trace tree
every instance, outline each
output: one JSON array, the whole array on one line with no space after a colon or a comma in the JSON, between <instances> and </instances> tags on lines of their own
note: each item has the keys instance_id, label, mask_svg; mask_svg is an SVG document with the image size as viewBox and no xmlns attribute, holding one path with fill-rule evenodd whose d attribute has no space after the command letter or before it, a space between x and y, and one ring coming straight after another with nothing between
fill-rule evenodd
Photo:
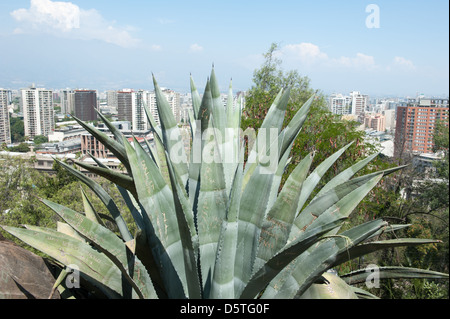
<instances>
[{"instance_id":1,"label":"tree","mask_svg":"<svg viewBox=\"0 0 450 319\"><path fill-rule=\"evenodd\" d=\"M12 152L15 152L26 153L30 151L29 145L25 143L20 143L18 146L14 146L9 148L8 150Z\"/></svg>"},{"instance_id":2,"label":"tree","mask_svg":"<svg viewBox=\"0 0 450 319\"><path fill-rule=\"evenodd\" d=\"M323 178L323 184L332 176L359 159L375 152L375 146L364 142L364 132L355 129L361 124L356 122L343 120L337 115L331 113L328 109L325 95L318 90L311 89L309 77L301 76L297 70L285 72L281 69L282 62L277 56L278 45L273 43L267 52L263 54L264 60L260 68L254 71L253 78L253 85L247 94L242 119L242 129L244 130L249 127L256 129L260 127L270 106L281 89L291 88L290 99L287 107L284 125L288 123L303 104L315 93L315 98L312 104L308 118L303 127L302 132L296 140L292 150L292 160L285 173L286 177L298 163L311 151L316 151L312 170L325 159L349 143L354 142L333 166Z\"/></svg>"},{"instance_id":3,"label":"tree","mask_svg":"<svg viewBox=\"0 0 450 319\"><path fill-rule=\"evenodd\" d=\"M21 142L25 141L24 136L24 124L23 120L14 117L10 117L11 137L13 143Z\"/></svg>"},{"instance_id":4,"label":"tree","mask_svg":"<svg viewBox=\"0 0 450 319\"><path fill-rule=\"evenodd\" d=\"M42 135L38 135L34 137L34 144L37 145L38 145L48 142L48 137Z\"/></svg>"}]
</instances>

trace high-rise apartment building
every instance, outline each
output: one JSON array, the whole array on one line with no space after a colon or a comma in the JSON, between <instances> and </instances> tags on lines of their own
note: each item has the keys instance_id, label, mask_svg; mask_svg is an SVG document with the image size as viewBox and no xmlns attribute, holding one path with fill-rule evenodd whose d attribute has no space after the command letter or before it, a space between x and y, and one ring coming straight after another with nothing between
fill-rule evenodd
<instances>
[{"instance_id":1,"label":"high-rise apartment building","mask_svg":"<svg viewBox=\"0 0 450 319\"><path fill-rule=\"evenodd\" d=\"M362 94L358 91L351 91L350 94L351 102L352 114L358 116L358 117L364 114L365 111L368 104L368 95L364 95Z\"/></svg>"},{"instance_id":2,"label":"high-rise apartment building","mask_svg":"<svg viewBox=\"0 0 450 319\"><path fill-rule=\"evenodd\" d=\"M68 114L72 114L74 111L74 91L70 89L64 89L60 91L61 110L61 114L65 115Z\"/></svg>"},{"instance_id":3,"label":"high-rise apartment building","mask_svg":"<svg viewBox=\"0 0 450 319\"><path fill-rule=\"evenodd\" d=\"M330 111L334 114L344 115L351 114L351 97L347 96L343 96L342 94L332 94L329 99L329 107Z\"/></svg>"},{"instance_id":4,"label":"high-rise apartment building","mask_svg":"<svg viewBox=\"0 0 450 319\"><path fill-rule=\"evenodd\" d=\"M0 145L4 143L9 144L11 143L10 125L8 108L9 102L9 91L5 89L0 89Z\"/></svg>"},{"instance_id":5,"label":"high-rise apartment building","mask_svg":"<svg viewBox=\"0 0 450 319\"><path fill-rule=\"evenodd\" d=\"M97 90L74 90L74 116L83 121L97 121L97 113L96 111L98 107L97 96Z\"/></svg>"},{"instance_id":6,"label":"high-rise apartment building","mask_svg":"<svg viewBox=\"0 0 450 319\"><path fill-rule=\"evenodd\" d=\"M431 99L427 98L425 99L413 100L403 103L397 108L396 123L396 131L394 145L394 156L400 156L405 152L428 153L432 153L433 147L433 134L435 129L436 121L440 120L448 126L449 120L449 108L448 99Z\"/></svg>"},{"instance_id":7,"label":"high-rise apartment building","mask_svg":"<svg viewBox=\"0 0 450 319\"><path fill-rule=\"evenodd\" d=\"M118 106L118 100L117 102L118 95L117 91L108 91L106 92L107 106L109 107L117 110Z\"/></svg>"},{"instance_id":8,"label":"high-rise apartment building","mask_svg":"<svg viewBox=\"0 0 450 319\"><path fill-rule=\"evenodd\" d=\"M118 120L123 121L129 121L132 125L132 129L136 131L148 130L148 122L144 107L148 102L149 92L143 90L135 91L129 89L123 90L117 92L117 102Z\"/></svg>"},{"instance_id":9,"label":"high-rise apartment building","mask_svg":"<svg viewBox=\"0 0 450 319\"><path fill-rule=\"evenodd\" d=\"M48 136L53 131L55 127L53 100L53 91L32 86L29 88L21 90L21 102L24 118L24 130L25 136L33 138L38 135Z\"/></svg>"}]
</instances>

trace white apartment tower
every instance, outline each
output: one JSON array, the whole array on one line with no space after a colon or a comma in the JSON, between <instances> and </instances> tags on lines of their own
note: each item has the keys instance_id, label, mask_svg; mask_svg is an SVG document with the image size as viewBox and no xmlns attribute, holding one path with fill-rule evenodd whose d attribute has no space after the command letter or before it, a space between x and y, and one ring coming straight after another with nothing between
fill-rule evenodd
<instances>
[{"instance_id":1,"label":"white apartment tower","mask_svg":"<svg viewBox=\"0 0 450 319\"><path fill-rule=\"evenodd\" d=\"M25 136L33 138L38 135L48 136L55 128L53 100L53 91L40 88L33 87L21 90L21 101L24 118L24 126Z\"/></svg>"},{"instance_id":2,"label":"white apartment tower","mask_svg":"<svg viewBox=\"0 0 450 319\"><path fill-rule=\"evenodd\" d=\"M329 105L330 111L334 114L344 115L351 114L351 97L347 96L343 96L342 94L332 94L330 97L329 101Z\"/></svg>"},{"instance_id":3,"label":"white apartment tower","mask_svg":"<svg viewBox=\"0 0 450 319\"><path fill-rule=\"evenodd\" d=\"M9 144L11 143L10 125L8 108L9 102L8 96L9 91L4 89L0 89L0 145L4 143Z\"/></svg>"},{"instance_id":4,"label":"white apartment tower","mask_svg":"<svg viewBox=\"0 0 450 319\"><path fill-rule=\"evenodd\" d=\"M350 92L352 110L352 114L358 116L362 115L365 111L368 104L368 95L364 95L362 94L358 91L354 91Z\"/></svg>"},{"instance_id":5,"label":"white apartment tower","mask_svg":"<svg viewBox=\"0 0 450 319\"><path fill-rule=\"evenodd\" d=\"M61 113L65 115L68 114L72 114L74 110L74 91L70 89L64 89L60 91L61 109Z\"/></svg>"}]
</instances>

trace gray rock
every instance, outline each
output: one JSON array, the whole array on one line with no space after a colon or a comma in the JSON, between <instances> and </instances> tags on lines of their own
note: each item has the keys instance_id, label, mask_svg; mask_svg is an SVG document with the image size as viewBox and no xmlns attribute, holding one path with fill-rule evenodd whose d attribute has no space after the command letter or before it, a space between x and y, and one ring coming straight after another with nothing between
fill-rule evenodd
<instances>
[{"instance_id":1,"label":"gray rock","mask_svg":"<svg viewBox=\"0 0 450 319\"><path fill-rule=\"evenodd\" d=\"M47 299L50 295L55 279L43 258L17 245L10 241L3 239L0 233L0 299ZM57 290L53 296L53 299L59 299L60 296Z\"/></svg>"}]
</instances>

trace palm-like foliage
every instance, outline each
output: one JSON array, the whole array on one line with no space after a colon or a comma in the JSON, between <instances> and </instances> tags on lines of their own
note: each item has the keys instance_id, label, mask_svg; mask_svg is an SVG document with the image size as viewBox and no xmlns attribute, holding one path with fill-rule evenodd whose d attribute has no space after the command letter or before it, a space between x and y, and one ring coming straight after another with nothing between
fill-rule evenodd
<instances>
[{"instance_id":1,"label":"palm-like foliage","mask_svg":"<svg viewBox=\"0 0 450 319\"><path fill-rule=\"evenodd\" d=\"M56 230L28 226L24 229L3 226L5 230L48 255L64 266L76 265L83 277L110 298L260 298L335 297L329 290L323 289L323 279L334 284L341 297L374 297L349 284L363 282L369 274L363 271L349 274L341 279L326 271L346 261L384 248L432 243L437 241L416 239L377 240L383 232L391 232L407 226L389 224L382 220L374 220L344 231L340 231L345 220L366 194L386 175L401 167L353 178L356 173L374 158L376 154L358 162L332 179L311 199L311 194L322 177L349 145L341 149L310 172L314 154L310 154L299 163L280 190L281 177L287 164L293 143L306 119L314 97L310 98L286 127L282 127L290 90L280 92L270 109L253 145L249 145L248 161L243 164L244 140L239 132L242 104L234 105L230 86L228 104L224 107L220 98L219 87L213 70L201 99L191 77L193 110L190 114L191 154L186 152L178 125L156 81L154 83L161 126L157 126L148 108L146 112L154 133L154 144L145 148L135 140L131 143L100 114L102 119L114 135L114 140L88 124L78 121L122 162L128 174L114 172L97 161L97 167L75 162L80 166L112 181L117 185L136 223L137 232L132 235L113 199L93 180L88 178L73 167L60 162L62 166L91 188L107 207L120 233L116 234L107 228L83 192L84 212L80 213L46 200L41 201L55 211L65 222ZM408 268L380 268L382 278L413 277L448 278L448 275Z\"/></svg>"}]
</instances>

